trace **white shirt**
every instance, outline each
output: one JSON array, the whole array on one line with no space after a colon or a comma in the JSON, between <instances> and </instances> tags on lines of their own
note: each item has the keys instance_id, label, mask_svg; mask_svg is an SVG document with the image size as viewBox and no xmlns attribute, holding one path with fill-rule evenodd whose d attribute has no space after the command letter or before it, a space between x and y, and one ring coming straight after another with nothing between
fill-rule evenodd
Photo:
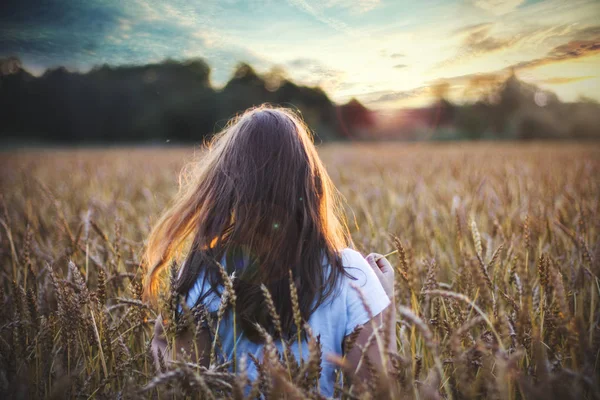
<instances>
[{"instance_id":1,"label":"white shirt","mask_svg":"<svg viewBox=\"0 0 600 400\"><path fill-rule=\"evenodd\" d=\"M351 283L360 288L373 315L377 315L389 305L390 301L375 273L361 254L353 249L347 248L341 251L342 259L342 264L347 272L357 280L342 275L338 285L331 298L327 298L311 315L308 322L315 336L320 335L322 350L322 372L320 380L320 387L322 395L330 397L333 395L335 378L334 366L326 360L327 354L342 355L342 345L344 338L354 330L356 326L364 324L370 320L369 315L364 306L356 289L351 287ZM229 315L221 321L218 334L223 347L224 355L229 360L233 359L233 332L231 319ZM241 354L250 353L254 355L258 360L262 360L263 345L252 342L238 329L237 348L238 361ZM186 299L186 304L191 308L195 303L201 293L210 289L210 284L206 281L203 287L203 273L201 272L195 284L190 290ZM211 294L206 298L204 303L210 313L219 310L220 298L215 294ZM249 361L247 365L248 376L252 381L256 378L257 372L253 363ZM309 353L306 340L302 344L302 357L306 360ZM295 356L299 361L298 346L295 342L291 348ZM280 340L274 340L280 354L283 354L282 344ZM331 266L327 264L323 267L326 273Z\"/></svg>"}]
</instances>

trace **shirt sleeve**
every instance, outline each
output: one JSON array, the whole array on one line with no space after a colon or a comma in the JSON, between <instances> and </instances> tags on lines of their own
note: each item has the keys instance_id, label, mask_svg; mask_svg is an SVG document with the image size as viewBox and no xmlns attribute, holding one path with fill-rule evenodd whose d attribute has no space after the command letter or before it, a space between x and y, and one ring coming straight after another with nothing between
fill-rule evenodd
<instances>
[{"instance_id":1,"label":"shirt sleeve","mask_svg":"<svg viewBox=\"0 0 600 400\"><path fill-rule=\"evenodd\" d=\"M365 301L373 316L378 315L391 303L380 282L375 273L362 254L355 250L347 248L342 253L342 259L345 270L356 279L345 277L347 288L345 288L346 292L346 319L345 336L349 335L357 326L366 324L370 319L370 316L361 298L360 290Z\"/></svg>"}]
</instances>

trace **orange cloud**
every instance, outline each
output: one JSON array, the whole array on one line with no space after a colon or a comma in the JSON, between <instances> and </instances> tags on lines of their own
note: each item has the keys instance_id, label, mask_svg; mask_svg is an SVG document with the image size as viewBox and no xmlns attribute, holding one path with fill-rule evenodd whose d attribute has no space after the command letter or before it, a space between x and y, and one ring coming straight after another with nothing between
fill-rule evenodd
<instances>
[{"instance_id":1,"label":"orange cloud","mask_svg":"<svg viewBox=\"0 0 600 400\"><path fill-rule=\"evenodd\" d=\"M482 73L478 73L470 74L439 79L428 83L432 85L438 84L442 82L446 83L454 87L465 87L471 85L477 85L492 84L502 82L507 78L508 74L506 71L496 71L498 72Z\"/></svg>"},{"instance_id":2,"label":"orange cloud","mask_svg":"<svg viewBox=\"0 0 600 400\"><path fill-rule=\"evenodd\" d=\"M517 35L499 38L492 35L493 23L480 23L459 28L452 33L453 36L461 38L461 42L456 55L439 63L436 68L440 68L476 57L482 54L491 53L509 48L519 43L522 39L524 35Z\"/></svg>"},{"instance_id":3,"label":"orange cloud","mask_svg":"<svg viewBox=\"0 0 600 400\"><path fill-rule=\"evenodd\" d=\"M454 30L453 35L471 34L471 33L480 31L482 30L491 28L493 25L493 23L485 22L487 23L480 23L466 26L458 28L459 29Z\"/></svg>"},{"instance_id":4,"label":"orange cloud","mask_svg":"<svg viewBox=\"0 0 600 400\"><path fill-rule=\"evenodd\" d=\"M551 39L563 38L572 40L563 46L578 44L582 45L600 43L600 26L590 26L574 31L573 24L568 24L524 29L520 32L509 36L501 36L493 35L494 23L480 23L459 28L452 32L452 36L461 38L461 42L456 55L438 64L437 68L443 67L473 58L482 55L496 52L520 46L537 46ZM572 50L559 46L554 48L549 57L558 60L563 57L568 57L567 53ZM530 60L513 66L517 68L527 68Z\"/></svg>"},{"instance_id":5,"label":"orange cloud","mask_svg":"<svg viewBox=\"0 0 600 400\"><path fill-rule=\"evenodd\" d=\"M544 57L523 62L513 65L512 68L519 69L529 69L538 67L543 65L581 58L593 55L600 54L600 39L595 40L574 40L562 45L556 47L552 50Z\"/></svg>"},{"instance_id":6,"label":"orange cloud","mask_svg":"<svg viewBox=\"0 0 600 400\"><path fill-rule=\"evenodd\" d=\"M584 80L595 78L595 76L582 76L580 77L555 77L542 80L538 81L539 83L546 84L556 85L567 84Z\"/></svg>"}]
</instances>

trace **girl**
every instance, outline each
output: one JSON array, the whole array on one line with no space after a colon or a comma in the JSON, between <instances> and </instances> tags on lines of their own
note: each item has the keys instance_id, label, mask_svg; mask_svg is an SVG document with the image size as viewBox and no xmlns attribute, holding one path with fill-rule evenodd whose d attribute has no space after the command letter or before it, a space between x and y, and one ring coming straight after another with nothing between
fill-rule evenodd
<instances>
[{"instance_id":1,"label":"girl","mask_svg":"<svg viewBox=\"0 0 600 400\"><path fill-rule=\"evenodd\" d=\"M201 305L210 313L218 312L224 285L221 265L232 278L236 306L224 315L217 330L225 357L232 360L248 353L262 359L263 337L257 329L257 323L272 336L281 354L282 340L296 337L289 274L297 289L298 306L303 321L307 322L315 336L319 335L323 357L320 390L325 397L333 395L335 378L334 367L327 359L330 355L346 355L346 366L360 377L368 374L364 361L359 363L361 348L371 344L366 350L374 367L385 370L385 354L395 351L395 314L392 265L375 252L365 258L349 246L353 245L343 216L339 196L319 157L310 132L298 116L288 109L263 106L249 110L235 119L213 139L199 165L199 169L182 193L160 219L150 234L145 256L149 269L145 294L155 299L160 273L182 249L186 249L187 257L179 272L174 289L190 308ZM174 355L170 351L159 315L152 344L156 360L159 351L167 361L184 349L197 362L207 366L212 340L208 328L195 335L189 330L177 333ZM386 320L392 340L386 341L367 340L375 330ZM273 322L261 285L265 285L272 297L280 322L280 330ZM351 351L344 354L343 341L358 327L362 328ZM297 359L308 356L306 338L291 347ZM257 374L253 363L248 363L248 375L252 380ZM380 349L381 342L389 343L389 349Z\"/></svg>"}]
</instances>

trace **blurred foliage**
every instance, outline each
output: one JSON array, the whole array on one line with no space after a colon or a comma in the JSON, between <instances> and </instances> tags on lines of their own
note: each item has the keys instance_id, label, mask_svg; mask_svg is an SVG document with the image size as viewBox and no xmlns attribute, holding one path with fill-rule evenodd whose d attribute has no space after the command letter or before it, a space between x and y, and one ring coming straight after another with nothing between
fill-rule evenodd
<instances>
[{"instance_id":1,"label":"blurred foliage","mask_svg":"<svg viewBox=\"0 0 600 400\"><path fill-rule=\"evenodd\" d=\"M509 139L523 139L546 138L554 139L575 138L580 139L600 137L600 106L595 102L586 100L570 103L562 103L555 94L541 89L533 85L522 82L513 74L495 90L475 103L455 108L455 126L469 138L481 138L493 136Z\"/></svg>"},{"instance_id":2,"label":"blurred foliage","mask_svg":"<svg viewBox=\"0 0 600 400\"><path fill-rule=\"evenodd\" d=\"M369 131L363 138L376 138L414 140L473 140L486 139L509 140L548 139L558 140L565 139L600 139L600 104L590 99L583 98L576 102L562 103L555 94L518 79L516 75L512 74L507 78L500 80L496 77L494 82L475 76L464 85L463 95L468 98L475 96L479 100L462 104L452 103L449 99L449 84L445 82L435 84L431 87L431 91L436 100L428 107L401 110L395 111L386 123Z\"/></svg>"},{"instance_id":3,"label":"blurred foliage","mask_svg":"<svg viewBox=\"0 0 600 400\"><path fill-rule=\"evenodd\" d=\"M65 142L126 142L155 141L200 142L204 137L221 129L229 118L246 109L266 102L298 109L320 140L331 140L340 136L334 105L322 89L299 86L286 79L276 69L261 77L248 64L239 64L229 82L219 91L210 84L210 68L203 60L195 59L184 62L169 60L156 64L114 67L103 65L85 73L70 72L62 67L46 71L42 76L36 77L23 69L19 60L13 58L0 61L0 131L4 138Z\"/></svg>"},{"instance_id":4,"label":"blurred foliage","mask_svg":"<svg viewBox=\"0 0 600 400\"><path fill-rule=\"evenodd\" d=\"M211 85L209 64L199 58L183 62L168 60L155 64L113 67L104 65L85 73L70 72L63 67L47 70L41 77L35 77L25 70L19 60L15 57L0 60L0 139L21 142L55 142L66 143L89 142L198 142L222 128L228 119L250 107L266 103L285 106L299 110L320 141L347 139L371 140L380 139L424 140L491 139L581 139L600 138L600 105L589 98L565 104L554 94L519 80L514 74L502 80L476 76L465 83L464 98L478 98L475 102L460 104L453 103L448 99L452 84L443 81L435 83L428 89L435 100L429 107L395 110L389 121L354 98L344 105L335 105L321 88L301 86L292 82L281 68L276 67L264 74L259 74L248 64L240 63L225 86L218 90Z\"/></svg>"}]
</instances>

